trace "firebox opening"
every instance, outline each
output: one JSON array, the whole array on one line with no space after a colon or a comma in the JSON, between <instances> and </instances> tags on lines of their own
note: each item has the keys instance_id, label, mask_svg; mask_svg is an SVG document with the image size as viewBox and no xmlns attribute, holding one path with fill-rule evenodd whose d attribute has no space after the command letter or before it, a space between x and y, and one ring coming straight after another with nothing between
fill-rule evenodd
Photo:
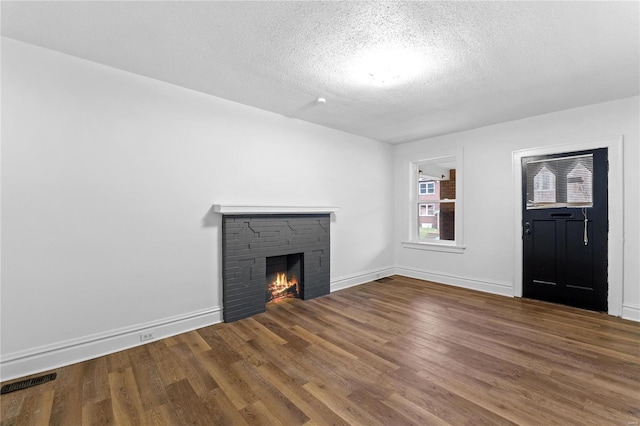
<instances>
[{"instance_id":1,"label":"firebox opening","mask_svg":"<svg viewBox=\"0 0 640 426\"><path fill-rule=\"evenodd\" d=\"M294 298L303 298L303 285L302 280L303 274L302 267L303 253L269 257L266 258L266 303L279 302Z\"/></svg>"}]
</instances>

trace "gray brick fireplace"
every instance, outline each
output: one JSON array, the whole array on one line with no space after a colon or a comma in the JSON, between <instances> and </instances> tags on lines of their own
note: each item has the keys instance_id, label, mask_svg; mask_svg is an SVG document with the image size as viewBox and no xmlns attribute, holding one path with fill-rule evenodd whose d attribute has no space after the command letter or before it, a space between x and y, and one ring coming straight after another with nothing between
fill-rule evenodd
<instances>
[{"instance_id":1,"label":"gray brick fireplace","mask_svg":"<svg viewBox=\"0 0 640 426\"><path fill-rule=\"evenodd\" d=\"M284 256L296 258L298 263L300 292L298 297L305 300L328 294L330 290L330 213L236 214L223 213L222 224L223 309L224 322L231 322L263 312L266 308L267 270L267 259Z\"/></svg>"}]
</instances>

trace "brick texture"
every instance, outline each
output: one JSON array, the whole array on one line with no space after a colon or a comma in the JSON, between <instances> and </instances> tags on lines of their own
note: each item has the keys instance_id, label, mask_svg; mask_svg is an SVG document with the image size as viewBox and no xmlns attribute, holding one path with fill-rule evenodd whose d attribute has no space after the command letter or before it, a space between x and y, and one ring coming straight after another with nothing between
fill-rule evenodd
<instances>
[{"instance_id":1,"label":"brick texture","mask_svg":"<svg viewBox=\"0 0 640 426\"><path fill-rule=\"evenodd\" d=\"M455 216L454 205L450 203L441 203L440 208L440 240L455 240ZM450 169L450 180L440 182L440 198L443 199L447 198L452 199L456 198L456 169Z\"/></svg>"},{"instance_id":2,"label":"brick texture","mask_svg":"<svg viewBox=\"0 0 640 426\"><path fill-rule=\"evenodd\" d=\"M315 215L223 215L222 237L223 251L223 314L225 322L231 322L260 313L265 311L266 269L266 257L302 253L302 291L301 298L305 300L328 294L330 290L330 214L317 214Z\"/></svg>"}]
</instances>

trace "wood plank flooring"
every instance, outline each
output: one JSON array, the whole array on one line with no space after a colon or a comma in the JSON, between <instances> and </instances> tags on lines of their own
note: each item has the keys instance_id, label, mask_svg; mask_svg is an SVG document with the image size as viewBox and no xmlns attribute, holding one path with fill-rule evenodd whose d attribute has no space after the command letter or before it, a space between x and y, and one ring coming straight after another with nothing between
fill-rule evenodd
<instances>
[{"instance_id":1,"label":"wood plank flooring","mask_svg":"<svg viewBox=\"0 0 640 426\"><path fill-rule=\"evenodd\" d=\"M396 276L386 282L374 282L341 291L317 299L270 306L266 313L229 324L219 324L56 370L59 376L56 381L1 396L1 425L370 425L637 425L640 421L640 324L600 314L528 300L507 298Z\"/></svg>"}]
</instances>

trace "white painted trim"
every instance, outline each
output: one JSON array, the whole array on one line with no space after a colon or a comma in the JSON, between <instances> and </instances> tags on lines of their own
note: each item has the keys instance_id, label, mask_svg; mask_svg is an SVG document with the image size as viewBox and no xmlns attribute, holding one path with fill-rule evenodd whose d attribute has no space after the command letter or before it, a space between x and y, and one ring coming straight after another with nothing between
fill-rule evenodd
<instances>
[{"instance_id":1,"label":"white painted trim","mask_svg":"<svg viewBox=\"0 0 640 426\"><path fill-rule=\"evenodd\" d=\"M608 263L608 314L615 316L622 316L623 293L624 225L623 194L623 136L591 140L559 145L552 145L512 152L512 160L514 205L515 257L514 296L521 297L523 290L522 276L523 270L522 265L523 247L521 235L522 211L521 205L522 195L521 177L522 173L521 159L525 157L604 148L608 148L609 170L608 174L609 198L608 202L609 210Z\"/></svg>"},{"instance_id":2,"label":"white painted trim","mask_svg":"<svg viewBox=\"0 0 640 426\"><path fill-rule=\"evenodd\" d=\"M5 381L57 368L84 361L148 343L154 340L165 338L222 322L222 307L216 307L206 310L198 311L133 326L104 332L79 338L8 354L0 362L0 381ZM151 332L155 335L153 340L140 342L140 334Z\"/></svg>"},{"instance_id":3,"label":"white painted trim","mask_svg":"<svg viewBox=\"0 0 640 426\"><path fill-rule=\"evenodd\" d=\"M0 359L0 381L5 381L66 366L148 343L140 341L140 334L153 331L154 341L222 322L222 307L213 308L96 334L27 350L8 354ZM513 296L513 287L510 283L473 278L403 267L393 267L389 266L334 278L331 282L331 292L337 291L394 275L398 275L506 296ZM629 320L640 321L640 306L625 304L622 310L622 317Z\"/></svg>"},{"instance_id":4,"label":"white painted trim","mask_svg":"<svg viewBox=\"0 0 640 426\"><path fill-rule=\"evenodd\" d=\"M640 306L636 305L628 304L623 304L622 309L622 318L629 320L640 322Z\"/></svg>"},{"instance_id":5,"label":"white painted trim","mask_svg":"<svg viewBox=\"0 0 640 426\"><path fill-rule=\"evenodd\" d=\"M458 246L458 250L444 249L439 251L461 253L464 248L464 147L457 147L450 155L436 157L408 162L408 183L407 188L409 191L409 226L407 231L408 235L407 241L401 243L408 248L420 248L430 250L424 246L412 246L411 243L422 244L418 239L418 213L416 205L427 203L427 201L418 201L418 183L416 178L420 165L437 163L447 161L456 161L456 200L449 200L455 203L455 245L450 245L446 242L431 242L426 244L448 246L449 248ZM441 203L445 200L433 200L433 202Z\"/></svg>"},{"instance_id":6,"label":"white painted trim","mask_svg":"<svg viewBox=\"0 0 640 426\"><path fill-rule=\"evenodd\" d=\"M469 289L505 296L513 297L513 287L511 283L480 279L469 277L464 277L430 271L415 269L401 266L395 268L395 274L412 278L424 280Z\"/></svg>"},{"instance_id":7,"label":"white painted trim","mask_svg":"<svg viewBox=\"0 0 640 426\"><path fill-rule=\"evenodd\" d=\"M466 248L465 246L452 245L448 245L444 243L432 243L422 242L406 241L402 241L401 245L406 248L413 249L425 250L442 252L455 253L462 254Z\"/></svg>"},{"instance_id":8,"label":"white painted trim","mask_svg":"<svg viewBox=\"0 0 640 426\"><path fill-rule=\"evenodd\" d=\"M331 280L330 287L331 292L337 291L369 282L382 278L394 275L395 271L393 267L386 267L386 268L371 270L335 278Z\"/></svg>"},{"instance_id":9,"label":"white painted trim","mask_svg":"<svg viewBox=\"0 0 640 426\"><path fill-rule=\"evenodd\" d=\"M213 212L225 215L240 214L303 214L326 213L334 213L339 211L339 207L323 206L259 206L233 205L213 204Z\"/></svg>"}]
</instances>

